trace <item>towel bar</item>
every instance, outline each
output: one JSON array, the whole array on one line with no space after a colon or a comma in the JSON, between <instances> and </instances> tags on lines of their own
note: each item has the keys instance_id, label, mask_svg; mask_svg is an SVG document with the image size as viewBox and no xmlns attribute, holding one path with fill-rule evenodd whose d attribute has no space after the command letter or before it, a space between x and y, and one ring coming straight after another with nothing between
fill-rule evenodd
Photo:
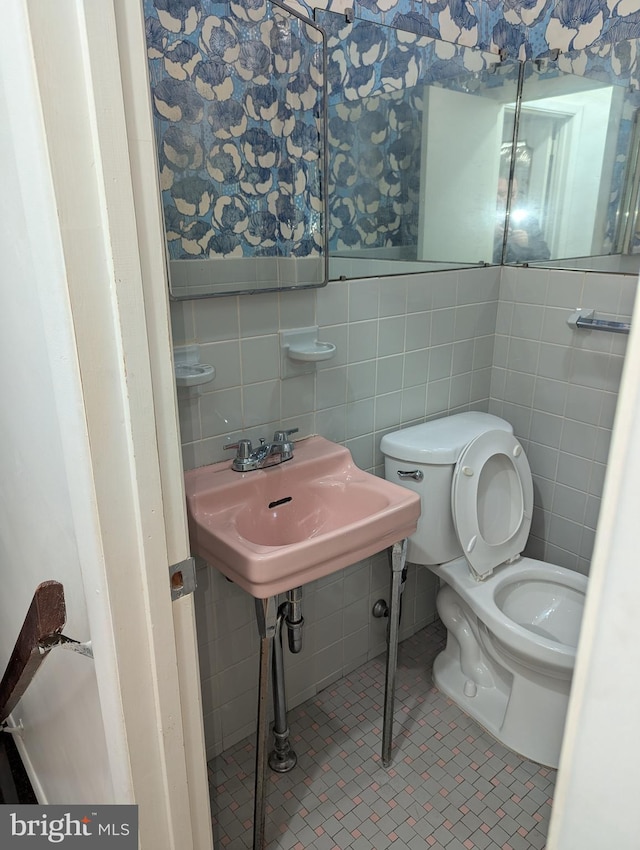
<instances>
[{"instance_id":1,"label":"towel bar","mask_svg":"<svg viewBox=\"0 0 640 850\"><path fill-rule=\"evenodd\" d=\"M613 333L628 334L630 330L630 323L610 320L598 319L594 318L595 310L578 309L568 317L567 324L574 329L579 329L609 331Z\"/></svg>"}]
</instances>

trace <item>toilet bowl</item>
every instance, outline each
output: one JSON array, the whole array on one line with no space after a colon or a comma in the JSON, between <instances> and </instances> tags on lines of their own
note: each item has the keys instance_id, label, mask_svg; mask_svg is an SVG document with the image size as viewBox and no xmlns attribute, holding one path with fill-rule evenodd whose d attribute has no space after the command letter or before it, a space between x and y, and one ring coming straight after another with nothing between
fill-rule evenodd
<instances>
[{"instance_id":1,"label":"toilet bowl","mask_svg":"<svg viewBox=\"0 0 640 850\"><path fill-rule=\"evenodd\" d=\"M533 489L528 461L509 424L493 415L475 412L453 415L384 436L381 443L387 478L421 493L422 515L416 532L408 542L408 561L427 566L441 579L436 608L447 631L447 645L434 661L434 683L495 738L522 756L553 768L558 765L587 581L581 573L520 555L529 535L533 503Z\"/></svg>"}]
</instances>

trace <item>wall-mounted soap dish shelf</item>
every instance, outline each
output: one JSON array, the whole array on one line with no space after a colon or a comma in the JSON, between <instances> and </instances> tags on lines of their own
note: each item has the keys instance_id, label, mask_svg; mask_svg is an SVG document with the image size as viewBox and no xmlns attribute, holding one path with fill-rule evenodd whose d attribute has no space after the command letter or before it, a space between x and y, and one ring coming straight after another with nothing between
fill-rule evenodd
<instances>
[{"instance_id":1,"label":"wall-mounted soap dish shelf","mask_svg":"<svg viewBox=\"0 0 640 850\"><path fill-rule=\"evenodd\" d=\"M215 377L215 369L212 365L200 363L199 345L193 345L179 346L174 348L174 365L176 385L182 391L199 393L201 386L212 381Z\"/></svg>"},{"instance_id":2,"label":"wall-mounted soap dish shelf","mask_svg":"<svg viewBox=\"0 0 640 850\"><path fill-rule=\"evenodd\" d=\"M293 360L307 362L317 362L330 359L335 355L336 350L336 346L330 343L320 342L316 340L311 346L301 345L289 345L287 352L287 356Z\"/></svg>"},{"instance_id":3,"label":"wall-mounted soap dish shelf","mask_svg":"<svg viewBox=\"0 0 640 850\"><path fill-rule=\"evenodd\" d=\"M190 387L199 385L212 381L215 375L215 370L213 366L206 364L177 364L175 367L176 383L179 387Z\"/></svg>"},{"instance_id":4,"label":"wall-mounted soap dish shelf","mask_svg":"<svg viewBox=\"0 0 640 850\"><path fill-rule=\"evenodd\" d=\"M318 340L319 329L316 325L312 327L302 328L280 331L281 373L282 378L290 377L315 371L316 363L328 360L334 357L336 353L336 348L335 344Z\"/></svg>"}]
</instances>

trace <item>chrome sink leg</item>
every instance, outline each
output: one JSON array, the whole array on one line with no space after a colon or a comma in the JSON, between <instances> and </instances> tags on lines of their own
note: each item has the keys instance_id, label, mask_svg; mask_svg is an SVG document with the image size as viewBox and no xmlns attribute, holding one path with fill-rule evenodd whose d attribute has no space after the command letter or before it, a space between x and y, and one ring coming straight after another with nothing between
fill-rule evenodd
<instances>
[{"instance_id":1,"label":"chrome sink leg","mask_svg":"<svg viewBox=\"0 0 640 850\"><path fill-rule=\"evenodd\" d=\"M259 676L256 751L254 804L253 850L264 850L265 846L267 745L268 729L268 703L271 653L273 641L276 632L277 606L276 596L265 599L255 599L256 616L260 640Z\"/></svg>"},{"instance_id":2,"label":"chrome sink leg","mask_svg":"<svg viewBox=\"0 0 640 850\"><path fill-rule=\"evenodd\" d=\"M391 576L390 603L387 636L386 670L385 685L382 748L382 763L385 768L390 767L392 741L395 691L401 598L406 578L406 564L407 538L394 544L389 551L390 555Z\"/></svg>"}]
</instances>

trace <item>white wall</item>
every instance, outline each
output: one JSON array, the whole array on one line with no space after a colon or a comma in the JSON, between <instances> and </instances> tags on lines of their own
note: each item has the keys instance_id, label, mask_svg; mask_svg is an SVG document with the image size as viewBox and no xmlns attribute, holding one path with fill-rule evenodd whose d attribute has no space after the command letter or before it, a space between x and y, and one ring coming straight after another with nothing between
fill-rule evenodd
<instances>
[{"instance_id":1,"label":"white wall","mask_svg":"<svg viewBox=\"0 0 640 850\"><path fill-rule=\"evenodd\" d=\"M0 382L3 394L0 410L0 559L3 591L0 595L0 672L4 669L37 584L53 578L64 585L67 609L66 635L80 641L91 639L76 529L78 498L90 506L91 494L83 490L80 460L86 449L79 377L75 361L72 320L64 297L65 272L42 127L38 119L38 97L30 65L26 22L14 4L5 11L0 39L0 112L12 122L0 121L0 166L2 173L0 200L0 280L2 307L0 314ZM51 652L12 716L25 724L23 749L42 802L113 802L115 798L110 758L107 750L94 662L77 654L58 649ZM66 474L74 452L79 468L77 480L69 481ZM114 754L123 744L113 739L111 745Z\"/></svg>"},{"instance_id":2,"label":"white wall","mask_svg":"<svg viewBox=\"0 0 640 850\"><path fill-rule=\"evenodd\" d=\"M638 518L640 511L638 472L640 467L640 386L638 379L640 368L640 302L636 308L624 371L591 574L550 827L548 850L601 850L604 846L622 850L636 850L640 833L638 758L639 754L638 711L640 703L640 681L636 674L640 666L640 642L638 638L638 601L640 597L640 574L638 570Z\"/></svg>"},{"instance_id":3,"label":"white wall","mask_svg":"<svg viewBox=\"0 0 640 850\"><path fill-rule=\"evenodd\" d=\"M222 448L242 432L255 440L281 425L300 428L296 438L315 432L348 446L361 468L382 473L383 460L378 447L382 434L455 409L486 408L488 403L500 274L498 266L466 272L453 271L332 283L318 290L175 302L171 306L174 344L199 342L201 361L214 364L217 375L200 396L179 397L184 464L187 469L229 458ZM318 365L317 373L280 380L278 330L318 324L322 341L336 343L336 357Z\"/></svg>"},{"instance_id":4,"label":"white wall","mask_svg":"<svg viewBox=\"0 0 640 850\"><path fill-rule=\"evenodd\" d=\"M420 215L418 239L418 259L441 261L459 260L466 263L493 262L496 231L496 199L504 118L504 105L493 98L425 85L423 99L420 204Z\"/></svg>"},{"instance_id":5,"label":"white wall","mask_svg":"<svg viewBox=\"0 0 640 850\"><path fill-rule=\"evenodd\" d=\"M638 280L629 275L505 267L503 271L495 341L490 411L510 421L526 450L533 473L535 502L532 532L527 549L529 555L587 573L592 553L622 370L628 337L604 332L574 330L567 325L567 317L579 306L596 310L597 317L630 321Z\"/></svg>"}]
</instances>

